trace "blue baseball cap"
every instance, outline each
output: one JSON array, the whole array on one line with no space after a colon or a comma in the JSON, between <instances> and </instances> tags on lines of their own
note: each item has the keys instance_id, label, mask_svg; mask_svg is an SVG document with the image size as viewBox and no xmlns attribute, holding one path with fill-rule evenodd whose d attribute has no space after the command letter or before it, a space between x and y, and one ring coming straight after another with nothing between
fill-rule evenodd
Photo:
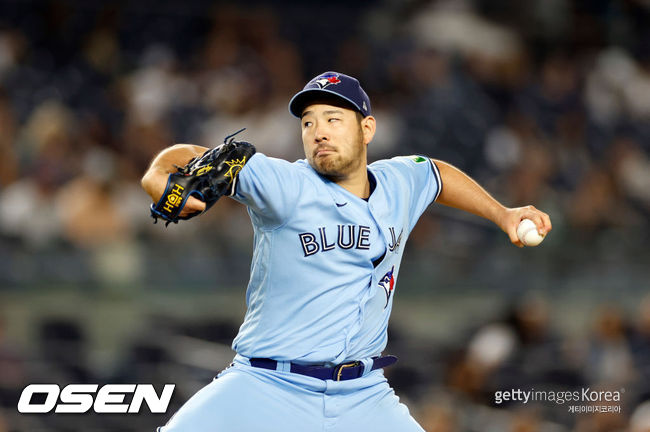
<instances>
[{"instance_id":1,"label":"blue baseball cap","mask_svg":"<svg viewBox=\"0 0 650 432\"><path fill-rule=\"evenodd\" d=\"M358 111L365 117L371 115L371 108L370 101L365 91L362 89L358 80L345 74L330 71L320 74L306 84L303 90L294 95L289 104L289 111L295 117L300 118L303 110L311 101L325 97L332 97L340 99L352 108Z\"/></svg>"}]
</instances>

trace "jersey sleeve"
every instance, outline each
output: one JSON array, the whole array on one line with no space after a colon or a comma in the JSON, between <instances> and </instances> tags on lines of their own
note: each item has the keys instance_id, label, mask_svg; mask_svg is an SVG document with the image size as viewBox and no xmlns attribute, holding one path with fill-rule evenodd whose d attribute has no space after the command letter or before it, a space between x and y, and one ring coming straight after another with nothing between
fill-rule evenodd
<instances>
[{"instance_id":1,"label":"jersey sleeve","mask_svg":"<svg viewBox=\"0 0 650 432\"><path fill-rule=\"evenodd\" d=\"M285 160L269 157L261 153L256 153L238 174L238 181L233 199L247 206L254 222L259 226L266 229L273 229L283 224L294 210L301 192L302 183L300 170L296 165Z\"/></svg>"},{"instance_id":2,"label":"jersey sleeve","mask_svg":"<svg viewBox=\"0 0 650 432\"><path fill-rule=\"evenodd\" d=\"M440 173L438 168L431 158L424 156L415 155L411 156L400 156L392 158L388 161L391 167L398 172L400 176L405 181L410 199L410 204L409 213L411 230L428 206L437 199L441 192L443 187Z\"/></svg>"}]
</instances>

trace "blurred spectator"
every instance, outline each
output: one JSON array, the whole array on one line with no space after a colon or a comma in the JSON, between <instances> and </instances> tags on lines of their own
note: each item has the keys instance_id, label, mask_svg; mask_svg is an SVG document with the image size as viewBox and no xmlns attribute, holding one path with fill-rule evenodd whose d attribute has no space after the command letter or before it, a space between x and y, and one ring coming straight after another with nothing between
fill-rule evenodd
<instances>
[{"instance_id":1,"label":"blurred spectator","mask_svg":"<svg viewBox=\"0 0 650 432\"><path fill-rule=\"evenodd\" d=\"M27 381L27 370L22 353L16 347L12 347L5 335L5 319L0 315L0 432L2 429L2 407L9 408L13 408L13 402L17 400L21 388Z\"/></svg>"},{"instance_id":2,"label":"blurred spectator","mask_svg":"<svg viewBox=\"0 0 650 432\"><path fill-rule=\"evenodd\" d=\"M421 414L417 417L420 424L427 432L458 432L462 430L461 423L458 414L454 408L454 404L450 401L447 401L440 397L426 398L426 402L421 405Z\"/></svg>"},{"instance_id":3,"label":"blurred spectator","mask_svg":"<svg viewBox=\"0 0 650 432\"><path fill-rule=\"evenodd\" d=\"M51 318L42 321L39 331L40 357L43 362L38 379L44 382L93 383L93 376L88 366L87 349L87 343L86 336L81 326L76 322L66 319Z\"/></svg>"},{"instance_id":4,"label":"blurred spectator","mask_svg":"<svg viewBox=\"0 0 650 432\"><path fill-rule=\"evenodd\" d=\"M630 423L629 432L647 432L650 428L650 401L646 401L638 406L632 414L630 419Z\"/></svg>"},{"instance_id":5,"label":"blurred spectator","mask_svg":"<svg viewBox=\"0 0 650 432\"><path fill-rule=\"evenodd\" d=\"M60 189L57 195L57 207L62 220L62 230L65 237L76 246L82 248L88 248L126 240L132 235L129 231L129 222L118 210L120 204L118 196L114 196L115 160L106 150L96 149L87 149L83 163L83 173Z\"/></svg>"},{"instance_id":6,"label":"blurred spectator","mask_svg":"<svg viewBox=\"0 0 650 432\"><path fill-rule=\"evenodd\" d=\"M17 128L15 117L10 103L7 99L2 86L0 86L0 130L2 133L0 136L0 151L3 156L0 160L0 188L4 188L11 184L18 178L19 172L18 156L14 144Z\"/></svg>"},{"instance_id":7,"label":"blurred spectator","mask_svg":"<svg viewBox=\"0 0 650 432\"><path fill-rule=\"evenodd\" d=\"M630 337L630 351L633 357L635 368L638 374L638 378L634 385L639 393L641 398L646 399L650 398L650 387L646 384L650 382L650 295L646 295L639 304L635 324Z\"/></svg>"},{"instance_id":8,"label":"blurred spectator","mask_svg":"<svg viewBox=\"0 0 650 432\"><path fill-rule=\"evenodd\" d=\"M633 360L628 341L628 324L624 318L622 311L616 306L607 305L601 307L596 316L592 337L590 343L589 356L586 363L586 374L592 384L608 383L614 386L625 386L637 378L634 367Z\"/></svg>"},{"instance_id":9,"label":"blurred spectator","mask_svg":"<svg viewBox=\"0 0 650 432\"><path fill-rule=\"evenodd\" d=\"M638 141L632 138L618 137L612 143L609 154L615 183L620 192L628 201L631 208L630 213L634 207L641 214L629 214L627 218L619 223L626 225L641 226L647 221L650 214L650 153L644 151Z\"/></svg>"}]
</instances>

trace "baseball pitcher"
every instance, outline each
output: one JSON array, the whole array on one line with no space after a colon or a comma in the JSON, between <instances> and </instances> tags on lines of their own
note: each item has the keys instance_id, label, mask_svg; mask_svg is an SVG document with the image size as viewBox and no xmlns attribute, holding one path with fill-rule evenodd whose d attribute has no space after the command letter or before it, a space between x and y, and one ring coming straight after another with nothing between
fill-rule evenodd
<instances>
[{"instance_id":1,"label":"baseball pitcher","mask_svg":"<svg viewBox=\"0 0 650 432\"><path fill-rule=\"evenodd\" d=\"M299 119L305 158L292 163L255 152L254 146L231 137L214 150L192 145L175 145L157 154L141 183L152 198L151 215L172 224L201 214L225 194L246 206L254 229L254 253L246 295L247 313L232 346L236 354L232 364L190 399L159 431L170 432L234 431L239 432L317 431L340 432L359 431L382 432L423 431L385 379L383 369L398 361L395 357L383 354L387 341L387 329L406 241L421 214L433 201L485 217L499 226L516 246L523 246L515 231L522 219L531 219L542 236L552 230L549 216L533 207L505 208L463 172L448 164L422 155L400 156L367 164L367 147L375 135L376 122L372 114L370 100L356 79L338 72L326 72L312 79L289 103L289 112Z\"/></svg>"}]
</instances>

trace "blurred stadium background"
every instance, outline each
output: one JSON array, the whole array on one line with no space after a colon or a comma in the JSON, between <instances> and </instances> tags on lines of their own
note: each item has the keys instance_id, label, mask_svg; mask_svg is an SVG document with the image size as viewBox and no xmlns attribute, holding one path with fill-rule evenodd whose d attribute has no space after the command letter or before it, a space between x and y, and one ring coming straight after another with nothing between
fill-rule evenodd
<instances>
[{"instance_id":1,"label":"blurred stadium background","mask_svg":"<svg viewBox=\"0 0 650 432\"><path fill-rule=\"evenodd\" d=\"M175 142L190 142L214 147L229 133L246 126L244 137L266 154L291 160L302 157L298 125L285 108L291 95L315 74L332 69L359 77L370 95L378 121L378 135L370 147L371 159L416 152L447 160L467 171L503 202L513 206L531 203L551 214L555 229L541 247L520 250L510 245L505 235L477 218L433 204L410 237L400 277L387 352L400 355L400 364L386 371L395 389L428 432L650 431L650 3L646 0L447 0L233 2L142 0L137 2L0 0L0 406L0 431L141 431L163 424L179 405L229 363L234 353L228 347L241 321L251 248L251 231L245 209L225 199L203 217L175 226L153 225L139 180L153 154ZM177 383L175 395L167 415L106 416L20 415L15 411L19 393L28 383ZM566 404L495 404L494 391L514 389L574 390L583 387L622 392L621 414L569 413Z\"/></svg>"}]
</instances>

